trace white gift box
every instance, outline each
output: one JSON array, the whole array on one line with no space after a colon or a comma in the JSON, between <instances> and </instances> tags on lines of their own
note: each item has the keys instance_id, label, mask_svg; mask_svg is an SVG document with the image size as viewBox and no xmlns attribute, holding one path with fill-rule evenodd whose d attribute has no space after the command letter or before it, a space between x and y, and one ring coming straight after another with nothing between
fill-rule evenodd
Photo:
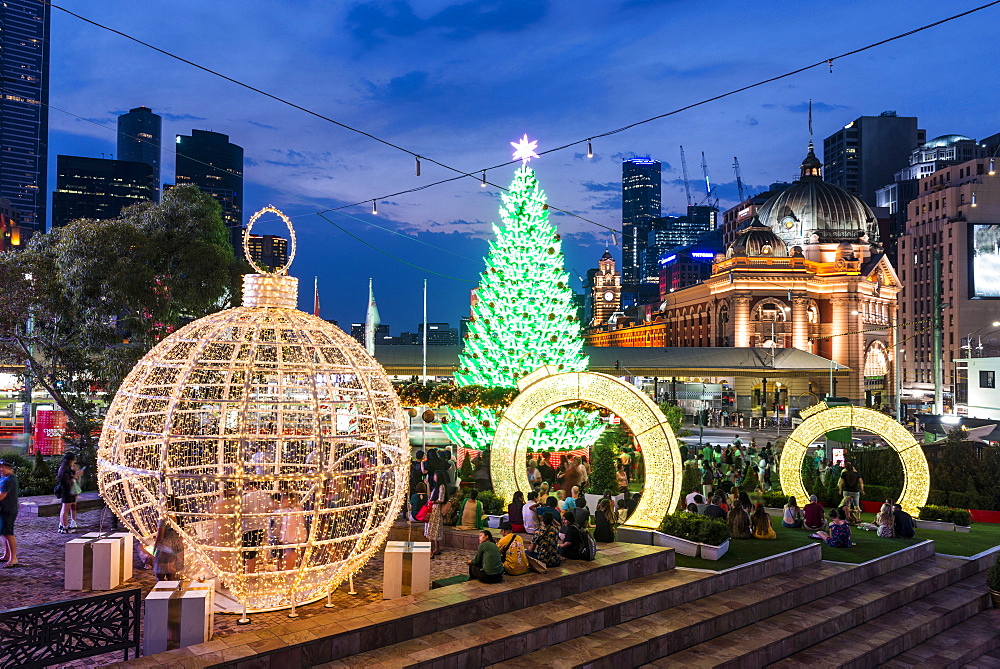
<instances>
[{"instance_id":1,"label":"white gift box","mask_svg":"<svg viewBox=\"0 0 1000 669\"><path fill-rule=\"evenodd\" d=\"M133 535L129 532L122 532L108 532L100 533L96 532L83 534L82 538L87 539L102 538L121 539L121 559L119 568L120 582L130 581L133 576L134 546Z\"/></svg>"},{"instance_id":2,"label":"white gift box","mask_svg":"<svg viewBox=\"0 0 1000 669\"><path fill-rule=\"evenodd\" d=\"M431 546L430 542L417 542L389 541L386 545L384 557L383 599L392 599L408 594L416 594L430 589L430 568Z\"/></svg>"},{"instance_id":3,"label":"white gift box","mask_svg":"<svg viewBox=\"0 0 1000 669\"><path fill-rule=\"evenodd\" d=\"M112 590L121 583L121 564L122 538L79 538L66 542L64 586L66 590L86 591L93 590Z\"/></svg>"},{"instance_id":4,"label":"white gift box","mask_svg":"<svg viewBox=\"0 0 1000 669\"><path fill-rule=\"evenodd\" d=\"M159 581L145 599L145 614L143 626L143 653L147 655L206 642L211 638L214 622L214 581Z\"/></svg>"}]
</instances>

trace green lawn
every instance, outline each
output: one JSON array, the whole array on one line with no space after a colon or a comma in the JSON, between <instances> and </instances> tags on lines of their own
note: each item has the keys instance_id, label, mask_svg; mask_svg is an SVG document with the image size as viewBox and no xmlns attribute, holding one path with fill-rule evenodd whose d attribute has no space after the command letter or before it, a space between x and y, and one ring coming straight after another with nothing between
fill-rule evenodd
<instances>
[{"instance_id":1,"label":"green lawn","mask_svg":"<svg viewBox=\"0 0 1000 669\"><path fill-rule=\"evenodd\" d=\"M823 560L858 563L880 557L927 539L935 540L935 550L939 553L963 556L971 556L1000 544L1000 525L978 523L973 525L970 533L961 533L918 529L916 539L881 539L873 532L852 528L852 541L858 544L848 549L836 549L822 544ZM719 561L712 561L676 555L676 566L714 570L725 569L817 542L809 537L810 531L783 528L775 519L777 539L769 541L757 540L732 540L728 551Z\"/></svg>"}]
</instances>

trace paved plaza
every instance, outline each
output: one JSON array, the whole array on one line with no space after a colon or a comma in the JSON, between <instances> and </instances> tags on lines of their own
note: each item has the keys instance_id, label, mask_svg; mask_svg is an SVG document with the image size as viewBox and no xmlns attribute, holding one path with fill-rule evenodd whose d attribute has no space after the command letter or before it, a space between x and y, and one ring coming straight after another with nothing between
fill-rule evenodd
<instances>
[{"instance_id":1,"label":"paved plaza","mask_svg":"<svg viewBox=\"0 0 1000 669\"><path fill-rule=\"evenodd\" d=\"M0 590L3 594L2 609L44 604L98 593L64 591L64 544L82 533L109 529L110 513L106 510L93 510L79 514L80 531L76 534L63 535L56 532L58 517L18 516L16 528L20 568L0 570ZM357 595L348 595L346 583L332 595L333 610L347 608L382 600L382 556L378 553L354 580ZM266 628L293 623L283 611L251 615L251 625L237 626L238 615L216 615L214 640L224 643L225 637L238 633L257 632ZM466 562L475 554L471 551L448 548L431 562L431 579L437 579L467 572ZM153 587L155 580L151 571L142 569L137 541L134 579L120 586L119 590L142 587L144 597ZM121 652L116 652L61 665L65 667L95 667L121 660ZM322 601L298 608L299 620L330 612ZM419 527L414 525L414 540L421 540Z\"/></svg>"}]
</instances>

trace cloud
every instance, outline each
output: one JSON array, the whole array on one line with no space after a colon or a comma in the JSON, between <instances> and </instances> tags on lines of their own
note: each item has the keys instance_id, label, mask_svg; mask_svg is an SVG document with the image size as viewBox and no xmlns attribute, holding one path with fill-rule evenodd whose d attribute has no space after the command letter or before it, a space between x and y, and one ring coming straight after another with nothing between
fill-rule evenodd
<instances>
[{"instance_id":1,"label":"cloud","mask_svg":"<svg viewBox=\"0 0 1000 669\"><path fill-rule=\"evenodd\" d=\"M204 121L208 118L189 114L174 114L157 110L153 110L164 119L172 122L189 121Z\"/></svg>"},{"instance_id":2,"label":"cloud","mask_svg":"<svg viewBox=\"0 0 1000 669\"><path fill-rule=\"evenodd\" d=\"M759 122L757 118L753 116L747 115L746 118L747 122L749 126L755 126L759 124Z\"/></svg>"},{"instance_id":3,"label":"cloud","mask_svg":"<svg viewBox=\"0 0 1000 669\"><path fill-rule=\"evenodd\" d=\"M613 181L600 183L592 181L580 182L586 191L593 192L620 192L622 187L620 182Z\"/></svg>"},{"instance_id":4,"label":"cloud","mask_svg":"<svg viewBox=\"0 0 1000 669\"><path fill-rule=\"evenodd\" d=\"M253 120L246 121L251 125L265 129L274 130L278 130L275 126L263 123Z\"/></svg>"},{"instance_id":5,"label":"cloud","mask_svg":"<svg viewBox=\"0 0 1000 669\"><path fill-rule=\"evenodd\" d=\"M824 113L850 109L848 105L830 104L819 101L812 101L813 112ZM791 105L780 105L793 113L807 113L809 108L809 102L807 101ZM762 105L766 108L772 108L776 105Z\"/></svg>"},{"instance_id":6,"label":"cloud","mask_svg":"<svg viewBox=\"0 0 1000 669\"><path fill-rule=\"evenodd\" d=\"M411 101L426 90L429 77L428 73L423 71L412 71L402 75L391 78L386 84L380 86L370 81L366 81L370 93L369 99L381 101L406 100Z\"/></svg>"},{"instance_id":7,"label":"cloud","mask_svg":"<svg viewBox=\"0 0 1000 669\"><path fill-rule=\"evenodd\" d=\"M418 17L410 4L401 0L396 0L387 4L370 2L355 4L348 13L345 20L350 31L363 46L370 47L389 41L393 38L412 37L425 32L432 32L447 39L462 41L490 32L508 33L521 31L539 21L545 16L549 4L541 0L478 0L449 6L426 18Z\"/></svg>"}]
</instances>

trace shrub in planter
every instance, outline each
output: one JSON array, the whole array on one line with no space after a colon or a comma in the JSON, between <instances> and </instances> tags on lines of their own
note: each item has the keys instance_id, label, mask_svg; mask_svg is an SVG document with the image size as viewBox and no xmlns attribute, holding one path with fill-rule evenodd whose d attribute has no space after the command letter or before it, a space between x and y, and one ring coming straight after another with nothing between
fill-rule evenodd
<instances>
[{"instance_id":1,"label":"shrub in planter","mask_svg":"<svg viewBox=\"0 0 1000 669\"><path fill-rule=\"evenodd\" d=\"M924 520L954 523L955 525L968 526L972 523L971 513L965 509L958 509L931 505L919 507L919 519Z\"/></svg>"},{"instance_id":2,"label":"shrub in planter","mask_svg":"<svg viewBox=\"0 0 1000 669\"><path fill-rule=\"evenodd\" d=\"M777 491L772 491L761 493L751 493L751 497L752 501L762 503L765 507L774 508L783 508L788 501L788 495L779 490ZM797 500L796 501L799 506L803 506L808 500Z\"/></svg>"},{"instance_id":3,"label":"shrub in planter","mask_svg":"<svg viewBox=\"0 0 1000 669\"><path fill-rule=\"evenodd\" d=\"M718 546L730 538L729 526L723 521L686 512L677 512L665 516L660 526L659 531L672 536L694 542Z\"/></svg>"},{"instance_id":4,"label":"shrub in planter","mask_svg":"<svg viewBox=\"0 0 1000 669\"><path fill-rule=\"evenodd\" d=\"M492 492L489 491L479 492L477 499L482 503L484 515L502 515L507 511L502 499Z\"/></svg>"}]
</instances>

